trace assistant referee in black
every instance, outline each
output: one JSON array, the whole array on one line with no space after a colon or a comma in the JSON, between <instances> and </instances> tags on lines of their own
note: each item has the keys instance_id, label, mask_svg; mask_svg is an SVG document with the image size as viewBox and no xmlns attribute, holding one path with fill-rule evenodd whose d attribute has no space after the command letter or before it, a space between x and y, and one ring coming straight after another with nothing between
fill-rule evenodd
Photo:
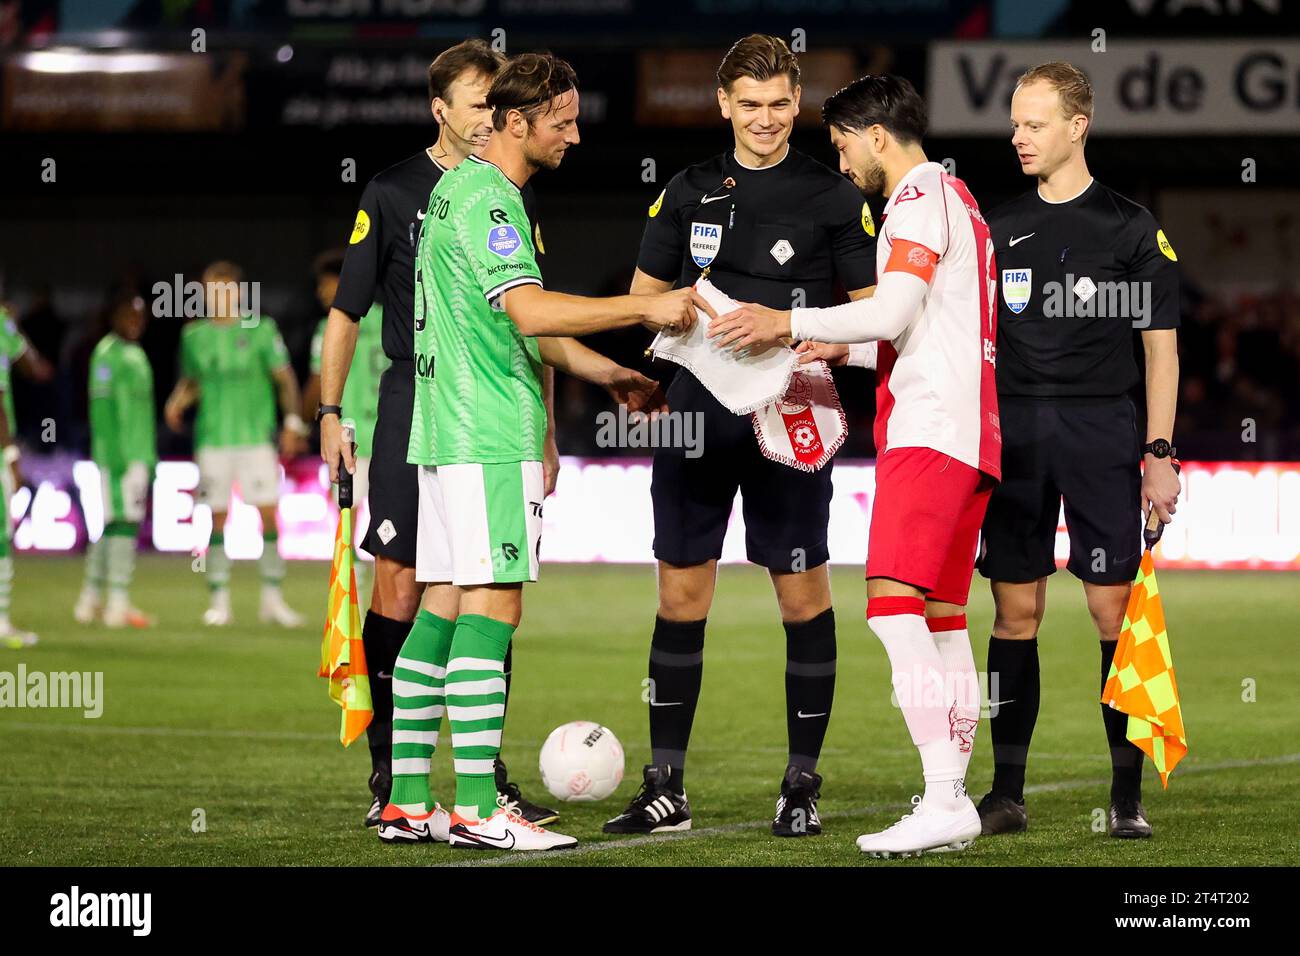
<instances>
[{"instance_id":1,"label":"assistant referee in black","mask_svg":"<svg viewBox=\"0 0 1300 956\"><path fill-rule=\"evenodd\" d=\"M382 347L391 364L381 379L369 477L370 520L364 546L375 558L374 588L363 626L363 641L371 683L373 719L367 730L372 767L369 785L373 798L365 818L365 826L376 826L391 793L392 671L426 591L415 579L418 497L417 466L406 463L414 400L414 263L419 230L431 193L443 174L485 144L491 132L491 111L485 100L493 78L507 60L480 39L459 42L433 59L428 72L431 111L440 128L437 143L375 175L363 192L323 339L320 410L321 453L335 481L340 455L351 465L351 450L340 447L340 418L347 415L340 402L357 339L357 323L375 300L383 303ZM558 812L526 801L499 759L496 763L497 788L508 804L533 823L544 824L558 820ZM433 601L451 604L442 614L454 618L459 591L449 585L430 585ZM553 429L548 429L546 448L547 493L553 490L558 463ZM526 185L522 198L541 251L533 191ZM507 650L505 676L509 693L512 654Z\"/></svg>"},{"instance_id":2,"label":"assistant referee in black","mask_svg":"<svg viewBox=\"0 0 1300 956\"><path fill-rule=\"evenodd\" d=\"M1175 252L1149 211L1091 178L1083 152L1093 113L1093 91L1084 73L1066 62L1035 66L1020 78L1012 100L1013 143L1023 172L1036 179L1036 188L988 214L1000 276L996 368L1003 443L1002 481L994 490L985 519L979 571L991 581L996 613L986 666L1000 703L990 723L996 770L991 790L978 805L985 835L1027 828L1023 789L1028 751L1039 705L1038 633L1045 614L1047 577L1055 571L1054 544L1062 500L1070 539L1069 571L1082 580L1088 608L1100 640L1101 681L1107 677L1142 551L1143 509L1154 508L1162 522L1171 520L1181 487L1171 457L1178 379L1176 331L1180 316ZM1101 706L1113 769L1107 830L1112 837L1149 837L1152 831L1141 803L1142 752L1126 739L1126 714ZM1133 330L1140 330L1145 358L1145 438L1139 437L1136 409L1128 394L1139 382Z\"/></svg>"},{"instance_id":3,"label":"assistant referee in black","mask_svg":"<svg viewBox=\"0 0 1300 956\"><path fill-rule=\"evenodd\" d=\"M815 472L802 472L762 456L749 415L730 414L687 369L678 369L666 395L672 412L703 416L703 454L691 459L682 448L657 449L653 469L654 552L658 562L658 605L649 658L651 763L644 770L644 787L624 812L604 826L605 832L636 833L690 829L691 817L683 782L685 757L701 684L705 625L727 524L738 488L742 494L748 560L770 570L787 637L786 702L790 758L781 782L773 831L782 836L815 835L821 829L815 806L821 779L815 771L831 709L836 661L835 628L826 562L832 462ZM735 43L717 71L719 107L734 131L734 148L678 173L650 208L632 286L633 294L657 293L692 284L707 267L709 280L731 297L785 309L800 297L804 306L835 305L837 284L855 298L868 294L875 281L874 224L858 190L838 172L788 147L800 95L798 62L782 39L753 34Z\"/></svg>"}]
</instances>

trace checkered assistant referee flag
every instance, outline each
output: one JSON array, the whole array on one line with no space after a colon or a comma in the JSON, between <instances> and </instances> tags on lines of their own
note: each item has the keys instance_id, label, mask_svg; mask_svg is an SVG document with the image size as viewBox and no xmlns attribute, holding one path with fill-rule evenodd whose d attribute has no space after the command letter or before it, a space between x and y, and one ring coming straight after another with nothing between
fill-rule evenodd
<instances>
[{"instance_id":1,"label":"checkered assistant referee flag","mask_svg":"<svg viewBox=\"0 0 1300 956\"><path fill-rule=\"evenodd\" d=\"M318 676L328 679L328 695L343 709L340 735L341 743L346 747L364 732L373 718L373 710L362 638L352 544L352 476L339 464L339 499L340 513L329 583L327 618L325 623ZM352 422L343 425L343 440L350 443L352 439Z\"/></svg>"},{"instance_id":2,"label":"checkered assistant referee flag","mask_svg":"<svg viewBox=\"0 0 1300 956\"><path fill-rule=\"evenodd\" d=\"M1150 757L1166 789L1169 775L1188 751L1187 741L1164 615L1154 568L1152 552L1153 541L1148 541L1131 593L1122 629L1109 674L1103 689L1101 702L1128 714L1127 738Z\"/></svg>"}]
</instances>

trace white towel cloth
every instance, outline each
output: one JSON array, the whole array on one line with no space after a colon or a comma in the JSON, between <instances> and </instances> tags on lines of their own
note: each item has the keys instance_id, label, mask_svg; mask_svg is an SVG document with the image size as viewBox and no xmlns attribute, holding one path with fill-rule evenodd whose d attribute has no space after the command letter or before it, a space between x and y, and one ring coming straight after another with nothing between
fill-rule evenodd
<instances>
[{"instance_id":1,"label":"white towel cloth","mask_svg":"<svg viewBox=\"0 0 1300 956\"><path fill-rule=\"evenodd\" d=\"M675 335L660 333L651 345L655 357L666 359L689 369L721 404L735 415L749 414L785 396L798 359L791 348L780 344L757 354L739 354L718 345L706 335L710 321L706 313L697 309L697 321L687 333ZM696 290L711 304L718 315L734 310L739 304L720 291L704 277L695 283Z\"/></svg>"}]
</instances>

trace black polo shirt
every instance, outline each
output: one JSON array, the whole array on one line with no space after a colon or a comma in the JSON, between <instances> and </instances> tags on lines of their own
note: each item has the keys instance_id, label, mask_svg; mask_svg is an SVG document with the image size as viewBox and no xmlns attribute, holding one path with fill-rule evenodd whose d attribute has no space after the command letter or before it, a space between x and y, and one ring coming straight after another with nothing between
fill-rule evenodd
<instances>
[{"instance_id":1,"label":"black polo shirt","mask_svg":"<svg viewBox=\"0 0 1300 956\"><path fill-rule=\"evenodd\" d=\"M1052 203L1041 198L1035 189L988 212L999 276L999 305L996 366L999 398L1091 399L1124 396L1139 380L1133 332L1179 327L1178 277L1174 250L1147 209L1094 180L1082 193L1067 201Z\"/></svg>"},{"instance_id":2,"label":"black polo shirt","mask_svg":"<svg viewBox=\"0 0 1300 956\"><path fill-rule=\"evenodd\" d=\"M779 163L759 170L740 165L731 150L686 169L675 175L649 210L637 264L648 276L690 286L707 266L710 281L730 297L785 310L794 306L823 307L837 304L836 279L847 292L875 284L875 227L862 196L849 180L821 163L791 148ZM802 289L802 301L796 301L796 289Z\"/></svg>"}]
</instances>

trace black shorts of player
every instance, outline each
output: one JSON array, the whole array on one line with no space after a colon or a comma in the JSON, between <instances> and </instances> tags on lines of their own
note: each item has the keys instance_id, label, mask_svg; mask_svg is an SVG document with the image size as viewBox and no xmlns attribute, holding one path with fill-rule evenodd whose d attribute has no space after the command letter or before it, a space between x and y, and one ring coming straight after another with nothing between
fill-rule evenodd
<instances>
[{"instance_id":1,"label":"black shorts of player","mask_svg":"<svg viewBox=\"0 0 1300 956\"><path fill-rule=\"evenodd\" d=\"M362 547L376 557L382 556L407 566L415 566L418 505L418 466L407 464L407 456L414 402L414 363L407 361L395 361L381 376L369 474L369 527Z\"/></svg>"},{"instance_id":2,"label":"black shorts of player","mask_svg":"<svg viewBox=\"0 0 1300 956\"><path fill-rule=\"evenodd\" d=\"M808 570L828 561L827 528L832 490L832 461L816 472L803 472L765 458L760 451L750 415L732 415L688 370L680 369L669 387L667 398L671 411L696 416L696 451L682 447L657 449L653 463L652 496L655 526L654 557L674 565L693 565L719 558L737 489L742 495L748 561L778 572Z\"/></svg>"},{"instance_id":3,"label":"black shorts of player","mask_svg":"<svg viewBox=\"0 0 1300 956\"><path fill-rule=\"evenodd\" d=\"M979 570L984 577L1013 584L1034 581L1055 572L1054 546L1062 500L1070 544L1069 570L1083 581L1096 584L1131 583L1141 558L1140 449L1134 405L1126 396L1088 403L999 398L999 411L1003 440L1001 481L993 490L983 525Z\"/></svg>"}]
</instances>

